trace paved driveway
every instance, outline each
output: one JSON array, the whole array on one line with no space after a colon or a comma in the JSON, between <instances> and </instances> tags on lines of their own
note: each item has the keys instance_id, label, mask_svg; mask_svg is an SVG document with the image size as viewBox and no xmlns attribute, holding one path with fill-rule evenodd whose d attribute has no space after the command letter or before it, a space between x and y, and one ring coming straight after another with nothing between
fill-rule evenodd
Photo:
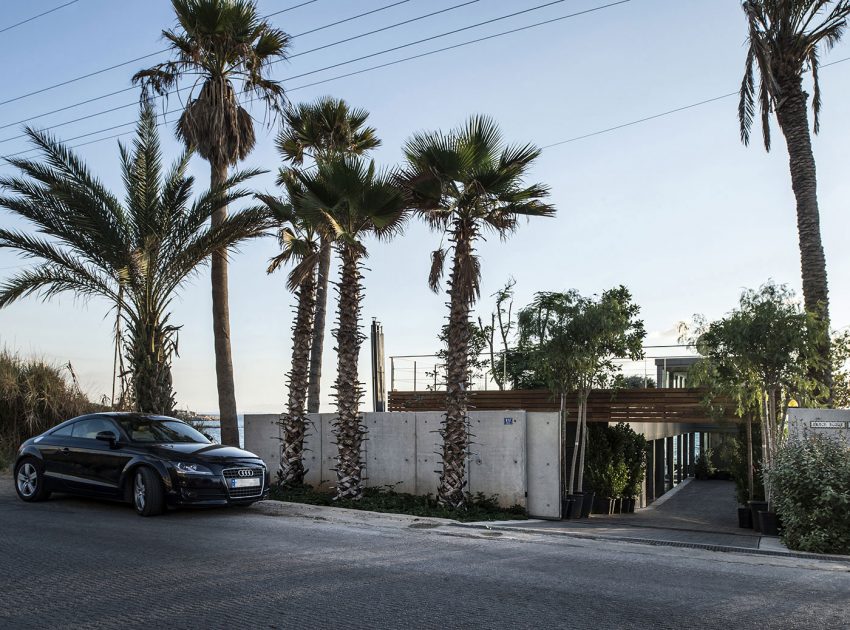
<instances>
[{"instance_id":1,"label":"paved driveway","mask_svg":"<svg viewBox=\"0 0 850 630\"><path fill-rule=\"evenodd\" d=\"M129 507L57 496L46 503L30 505L17 501L8 478L0 480L0 628L380 628L384 627L577 628L845 628L850 607L850 568L848 564L594 541L536 534L483 532L403 518L357 515L333 509L295 509L283 505L231 510L173 512L155 519L138 518Z\"/></svg>"}]
</instances>

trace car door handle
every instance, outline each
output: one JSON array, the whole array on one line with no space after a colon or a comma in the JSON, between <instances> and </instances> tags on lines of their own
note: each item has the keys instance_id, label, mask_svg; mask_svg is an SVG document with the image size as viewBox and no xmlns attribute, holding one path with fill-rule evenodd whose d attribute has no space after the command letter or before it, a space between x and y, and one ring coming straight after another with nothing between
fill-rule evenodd
<instances>
[{"instance_id":1,"label":"car door handle","mask_svg":"<svg viewBox=\"0 0 850 630\"><path fill-rule=\"evenodd\" d=\"M65 455L66 455L70 454L70 450L68 447L64 447L59 449L59 453Z\"/></svg>"}]
</instances>

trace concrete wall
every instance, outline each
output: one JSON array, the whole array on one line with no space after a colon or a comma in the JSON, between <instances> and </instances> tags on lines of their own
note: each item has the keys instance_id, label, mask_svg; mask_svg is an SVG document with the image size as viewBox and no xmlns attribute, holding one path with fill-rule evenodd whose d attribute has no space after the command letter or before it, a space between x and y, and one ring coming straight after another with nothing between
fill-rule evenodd
<instances>
[{"instance_id":1,"label":"concrete wall","mask_svg":"<svg viewBox=\"0 0 850 630\"><path fill-rule=\"evenodd\" d=\"M469 492L497 496L503 506L521 505L527 508L532 516L559 519L559 428L556 413L527 413L523 411L470 412L470 451L467 474ZM393 486L395 490L415 494L435 494L438 486L442 438L438 433L443 416L442 412L364 413L364 423L368 431L363 449L365 484L370 487ZM333 442L332 425L334 414L311 415L312 426L305 442L305 466L308 470L306 480L313 487L331 488L336 480L334 471L336 448ZM245 415L245 448L259 455L274 472L279 466L280 434L277 414Z\"/></svg>"}]
</instances>

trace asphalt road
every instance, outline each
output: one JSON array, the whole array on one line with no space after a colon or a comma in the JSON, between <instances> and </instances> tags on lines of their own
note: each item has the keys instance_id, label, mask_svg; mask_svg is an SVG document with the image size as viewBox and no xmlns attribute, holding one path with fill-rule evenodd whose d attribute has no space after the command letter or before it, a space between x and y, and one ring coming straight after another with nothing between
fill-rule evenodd
<instances>
[{"instance_id":1,"label":"asphalt road","mask_svg":"<svg viewBox=\"0 0 850 630\"><path fill-rule=\"evenodd\" d=\"M302 511L268 504L245 509L172 512L162 517L141 519L127 506L57 496L43 504L24 504L15 497L8 477L0 480L0 628L455 628L846 628L850 614L850 564L588 540L558 536L488 532L397 518L358 516L341 523L338 510Z\"/></svg>"}]
</instances>

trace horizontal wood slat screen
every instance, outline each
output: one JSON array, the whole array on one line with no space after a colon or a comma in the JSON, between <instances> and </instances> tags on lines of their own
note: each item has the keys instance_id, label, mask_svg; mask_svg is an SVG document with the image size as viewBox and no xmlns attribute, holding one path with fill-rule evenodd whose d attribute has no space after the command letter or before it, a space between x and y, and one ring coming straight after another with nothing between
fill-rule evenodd
<instances>
[{"instance_id":1,"label":"horizontal wood slat screen","mask_svg":"<svg viewBox=\"0 0 850 630\"><path fill-rule=\"evenodd\" d=\"M704 403L707 394L706 390L699 388L665 389L650 389L593 390L588 401L588 421L605 422L652 422L715 423L718 419L710 417ZM559 399L546 390L474 390L469 392L469 409L481 411L506 410L545 411L559 411ZM445 411L445 391L389 391L389 411ZM567 395L568 416L575 417L577 410L576 394ZM731 401L725 401L724 408L728 420L734 419L734 406Z\"/></svg>"}]
</instances>

